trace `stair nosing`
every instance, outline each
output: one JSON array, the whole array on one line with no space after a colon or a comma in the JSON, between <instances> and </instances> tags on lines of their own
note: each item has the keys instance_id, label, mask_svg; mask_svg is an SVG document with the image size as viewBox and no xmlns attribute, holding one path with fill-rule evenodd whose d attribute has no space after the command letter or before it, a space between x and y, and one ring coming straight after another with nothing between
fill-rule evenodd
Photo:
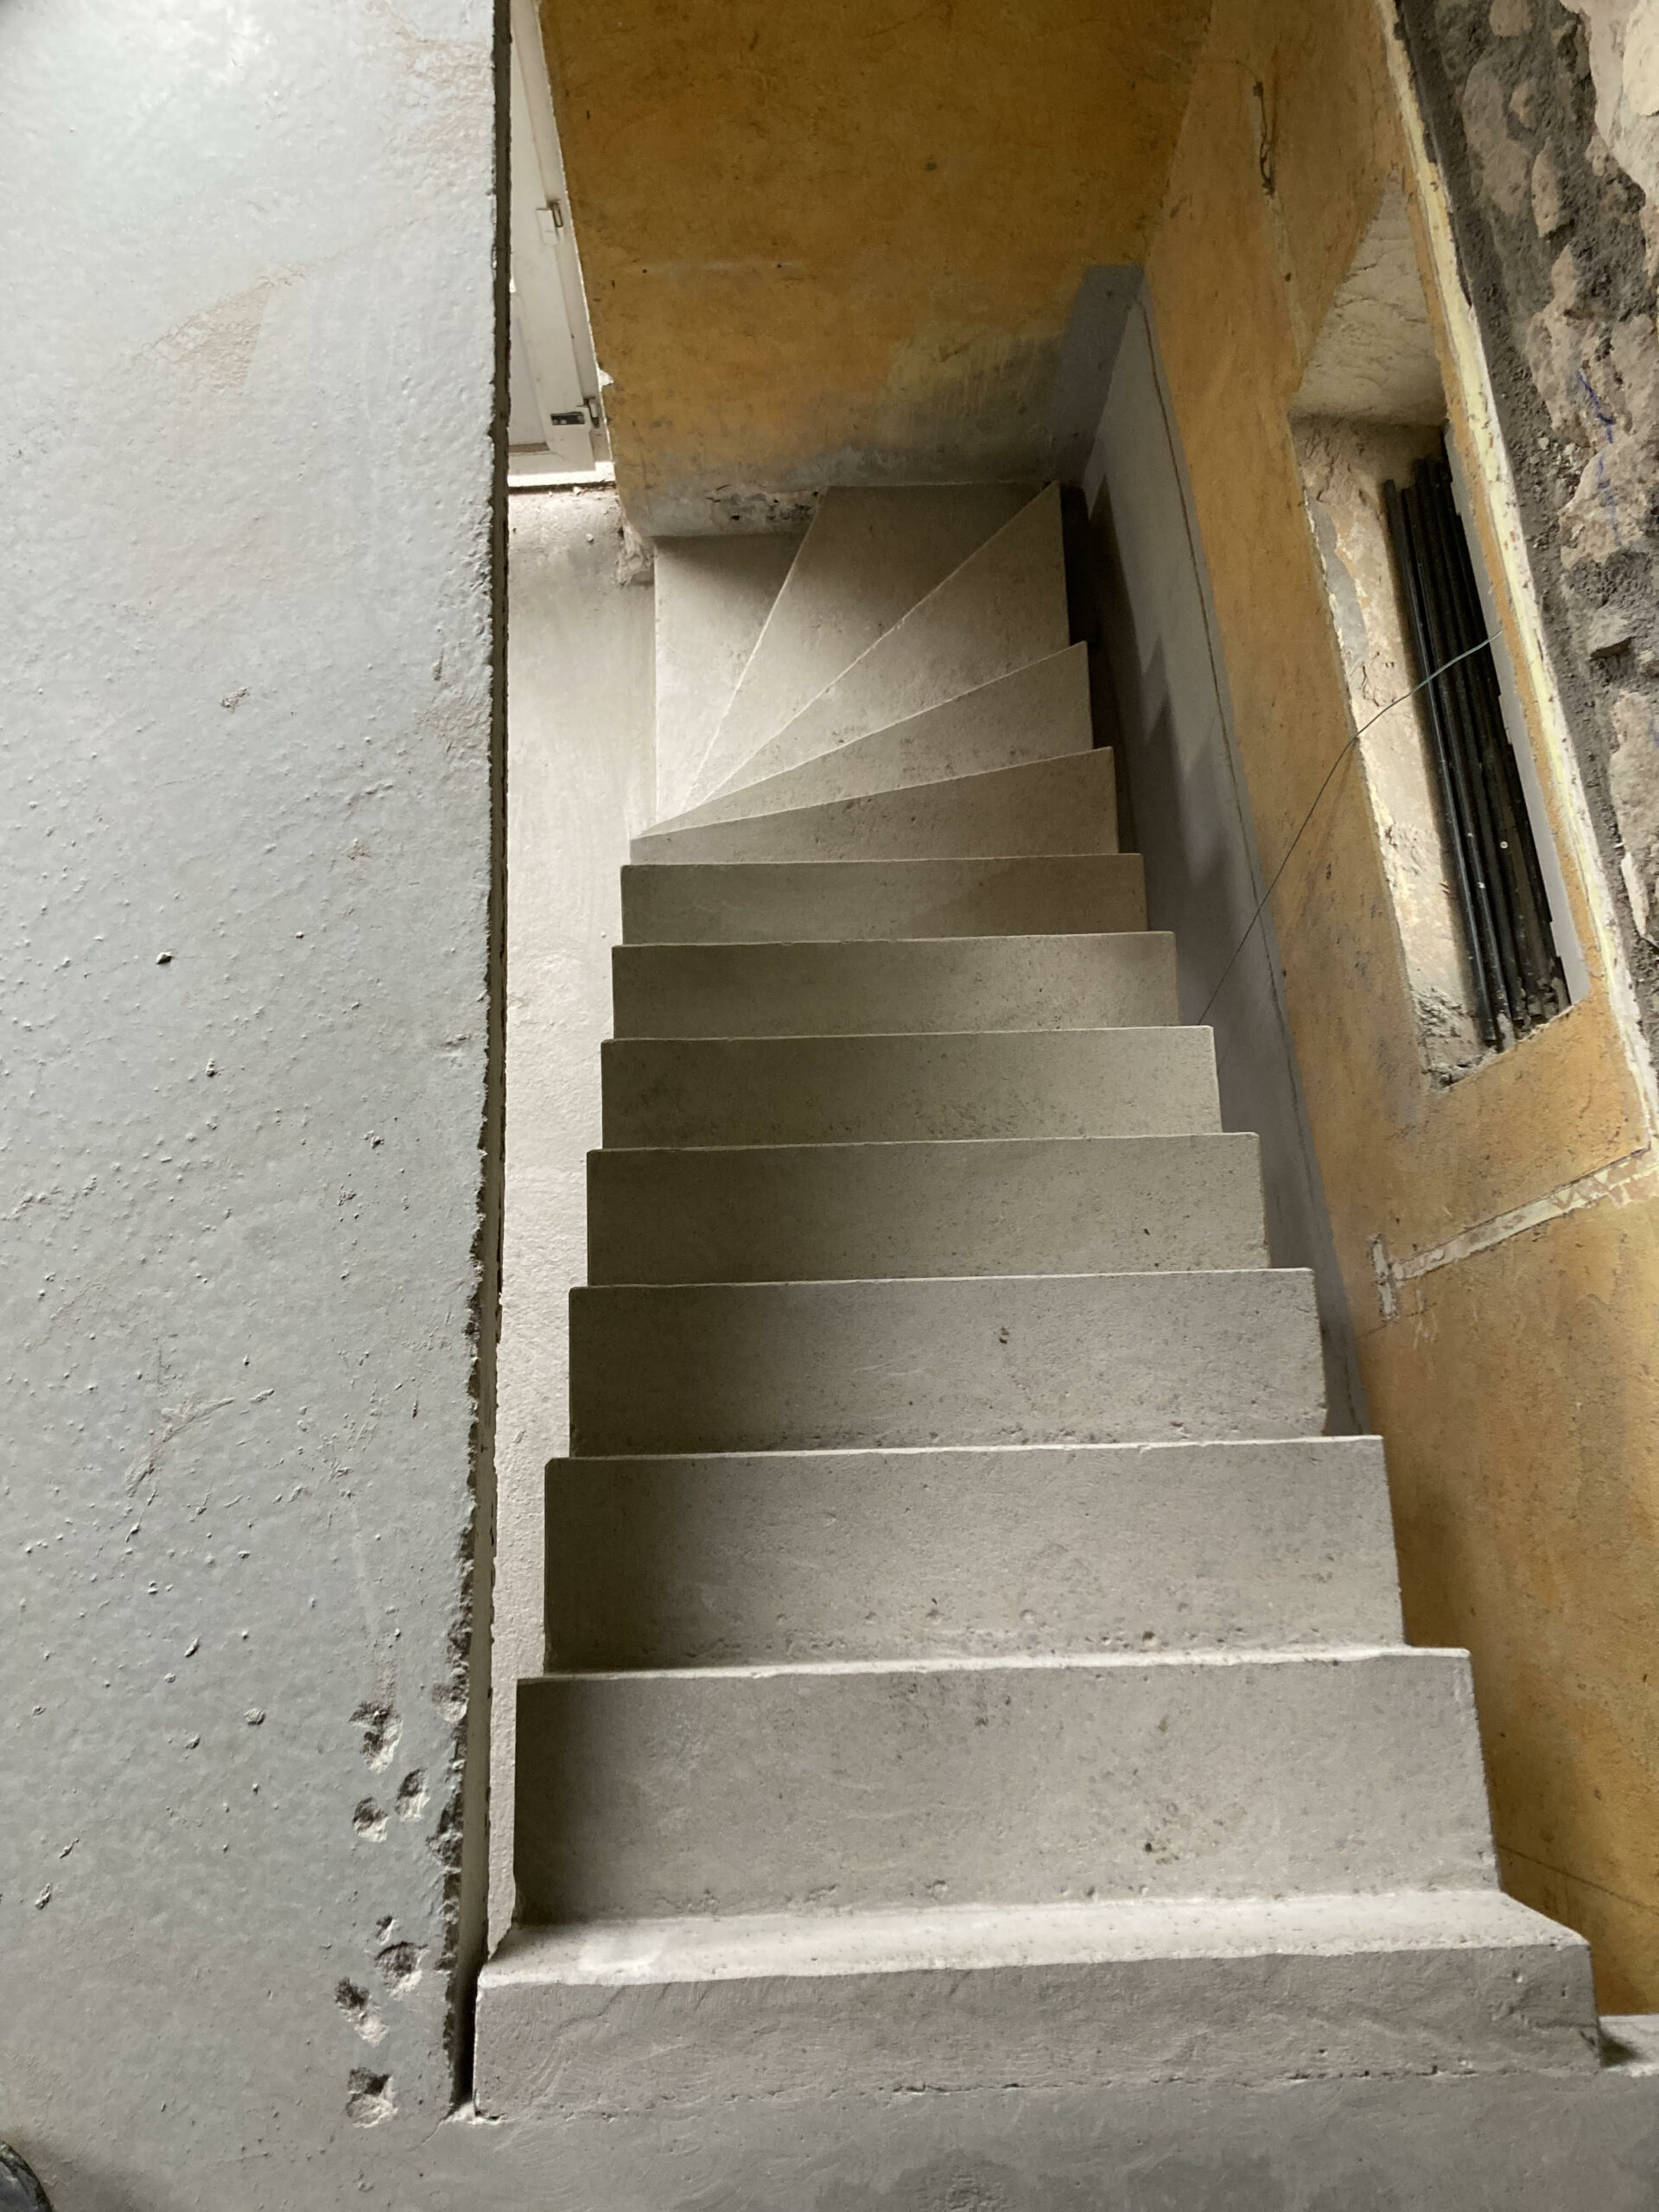
<instances>
[{"instance_id":1,"label":"stair nosing","mask_svg":"<svg viewBox=\"0 0 1659 2212\"><path fill-rule=\"evenodd\" d=\"M709 1461L831 1460L839 1459L964 1457L990 1454L1143 1454L1272 1450L1287 1446L1344 1447L1364 1445L1380 1451L1385 1441L1378 1433L1361 1432L1347 1434L1301 1433L1280 1437L1160 1439L1132 1439L1107 1443L1082 1444L1061 1442L792 1446L774 1449L696 1450L669 1452L567 1453L552 1456L547 1466L572 1465L613 1469L630 1464L683 1464Z\"/></svg>"},{"instance_id":2,"label":"stair nosing","mask_svg":"<svg viewBox=\"0 0 1659 2212\"><path fill-rule=\"evenodd\" d=\"M1290 1646L1205 1646L1166 1648L1147 1652L957 1654L923 1656L791 1661L770 1660L669 1667L550 1669L520 1678L520 1689L547 1684L671 1681L678 1686L697 1681L819 1680L889 1675L1012 1673L1051 1674L1204 1668L1214 1669L1358 1665L1379 1660L1469 1662L1466 1648L1399 1643Z\"/></svg>"},{"instance_id":3,"label":"stair nosing","mask_svg":"<svg viewBox=\"0 0 1659 2212\"><path fill-rule=\"evenodd\" d=\"M865 1972L995 1971L1020 1967L1278 1955L1344 1956L1370 1949L1406 1952L1468 1950L1509 1943L1581 1955L1587 1939L1491 1885L1470 1884L1439 1888L1311 1891L1270 1897L1189 1897L819 1909L815 1911L627 1916L550 1923L517 1923L482 1973L494 1989L536 1984L556 1961L575 1970L549 1978L594 1983L834 1975ZM979 1948L1001 1936L1006 1955L933 1961L925 1955L886 1967L880 1955L883 1942L914 1952L970 1942ZM1062 1948L1060 1938L1116 1934L1118 1947ZM656 1946L650 1956L613 1955L628 1943ZM1161 1937L1154 1948L1128 1941L1145 1930ZM1456 1924L1460 1914L1476 1923L1466 1933ZM613 1956L582 1959L589 1947ZM1359 1940L1342 1940L1357 1927Z\"/></svg>"}]
</instances>

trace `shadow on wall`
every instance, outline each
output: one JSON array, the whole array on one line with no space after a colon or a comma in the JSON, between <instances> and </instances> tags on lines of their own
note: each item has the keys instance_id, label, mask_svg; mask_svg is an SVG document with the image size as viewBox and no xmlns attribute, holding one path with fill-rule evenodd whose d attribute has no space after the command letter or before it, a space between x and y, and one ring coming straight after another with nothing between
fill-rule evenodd
<instances>
[{"instance_id":1,"label":"shadow on wall","mask_svg":"<svg viewBox=\"0 0 1659 2212\"><path fill-rule=\"evenodd\" d=\"M1062 331L1052 338L998 340L929 366L924 394L892 397L876 434L857 444L814 451L763 486L688 477L627 491L628 512L639 529L655 538L785 530L804 521L816 493L827 486L878 486L970 481L1077 482L1088 458L1110 375L1142 277L1137 267L1102 264L1084 271Z\"/></svg>"},{"instance_id":2,"label":"shadow on wall","mask_svg":"<svg viewBox=\"0 0 1659 2212\"><path fill-rule=\"evenodd\" d=\"M1367 1426L1351 1323L1292 1046L1271 912L1260 908L1265 887L1236 750L1204 563L1147 302L1138 295L1127 311L1103 408L1082 476L1099 552L1103 620L1138 842L1146 863L1149 926L1177 933L1182 1020L1214 1025L1224 1126L1260 1134L1272 1262L1313 1270L1319 1300L1330 1431L1353 1433Z\"/></svg>"}]
</instances>

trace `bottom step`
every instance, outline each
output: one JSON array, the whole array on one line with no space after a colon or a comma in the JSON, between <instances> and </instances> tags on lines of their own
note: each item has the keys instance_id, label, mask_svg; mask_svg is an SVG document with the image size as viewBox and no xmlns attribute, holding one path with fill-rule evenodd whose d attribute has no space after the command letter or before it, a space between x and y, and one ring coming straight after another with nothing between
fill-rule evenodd
<instances>
[{"instance_id":1,"label":"bottom step","mask_svg":"<svg viewBox=\"0 0 1659 2212\"><path fill-rule=\"evenodd\" d=\"M1182 2079L1255 2082L1347 2075L1594 2069L1599 2048L1588 1948L1577 1936L1491 1890L1318 1897L685 1918L513 1931L483 1972L479 1988L475 2096L480 2112L505 2114L541 2108L625 2110L665 2100L833 2091L1041 2088Z\"/></svg>"}]
</instances>

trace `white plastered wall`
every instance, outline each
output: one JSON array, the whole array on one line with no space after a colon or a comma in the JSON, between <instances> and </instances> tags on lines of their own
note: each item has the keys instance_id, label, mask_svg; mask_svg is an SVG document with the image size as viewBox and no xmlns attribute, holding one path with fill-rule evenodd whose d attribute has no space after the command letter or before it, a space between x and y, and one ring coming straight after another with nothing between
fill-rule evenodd
<instances>
[{"instance_id":1,"label":"white plastered wall","mask_svg":"<svg viewBox=\"0 0 1659 2212\"><path fill-rule=\"evenodd\" d=\"M181 0L140 11L96 0L10 0L0 11L0 189L7 232L0 550L7 765L0 783L8 1030L3 1140L4 1785L0 1796L1 2125L37 2165L60 2212L362 2204L412 2171L451 2104L482 1910L458 1921L455 1880L483 1877L482 1790L462 1794L467 1725L486 1713L472 1575L475 1465L486 1529L493 1268L497 760L492 590L497 366L495 9L486 0Z\"/></svg>"},{"instance_id":2,"label":"white plastered wall","mask_svg":"<svg viewBox=\"0 0 1659 2212\"><path fill-rule=\"evenodd\" d=\"M547 1460L567 1448L568 1290L586 1279L586 1154L601 1143L600 1045L611 1032L610 947L620 938L620 872L631 839L653 817L653 591L623 537L620 505L608 488L569 488L514 494L509 507L507 1102L501 1338L499 1357L498 1497L494 1711L492 1734L492 1941L511 1923L515 1681L543 1670L543 1481Z\"/></svg>"}]
</instances>

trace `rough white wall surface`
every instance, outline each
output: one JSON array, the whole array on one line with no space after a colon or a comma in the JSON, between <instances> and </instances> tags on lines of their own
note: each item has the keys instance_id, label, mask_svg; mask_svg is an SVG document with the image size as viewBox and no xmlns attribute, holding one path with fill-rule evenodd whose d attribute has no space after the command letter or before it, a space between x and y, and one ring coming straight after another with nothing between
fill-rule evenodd
<instances>
[{"instance_id":1,"label":"rough white wall surface","mask_svg":"<svg viewBox=\"0 0 1659 2212\"><path fill-rule=\"evenodd\" d=\"M3 1279L5 1664L0 2062L5 2130L38 2165L59 2209L355 2205L445 2115L452 2094L445 2023L457 1948L475 1382L491 999L494 81L493 0L11 0L0 12L0 201L7 211L3 538L7 1016Z\"/></svg>"},{"instance_id":2,"label":"rough white wall surface","mask_svg":"<svg viewBox=\"0 0 1659 2212\"><path fill-rule=\"evenodd\" d=\"M495 1696L492 1724L492 1935L499 1939L511 1919L514 1680L543 1671L543 1478L548 1459L567 1450L567 1293L586 1279L586 1154L601 1144L600 1043L611 1033L610 947L620 939L620 878L630 837L649 825L653 811L653 592L625 552L620 506L609 489L569 489L514 495L509 507L508 709L507 1130L498 1433L499 1530L495 1617Z\"/></svg>"}]
</instances>

